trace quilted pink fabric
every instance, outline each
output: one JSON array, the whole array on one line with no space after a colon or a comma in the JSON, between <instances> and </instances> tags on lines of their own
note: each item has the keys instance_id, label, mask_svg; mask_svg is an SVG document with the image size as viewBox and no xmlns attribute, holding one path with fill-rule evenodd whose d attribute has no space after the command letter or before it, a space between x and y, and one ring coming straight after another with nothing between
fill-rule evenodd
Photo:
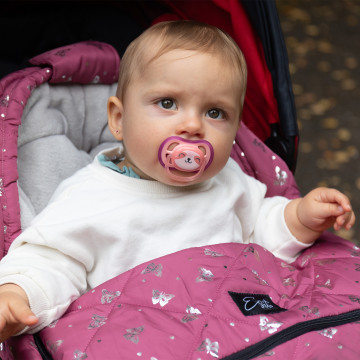
<instances>
[{"instance_id":1,"label":"quilted pink fabric","mask_svg":"<svg viewBox=\"0 0 360 360\"><path fill-rule=\"evenodd\" d=\"M279 359L355 359L360 357L360 346L354 339L360 338L360 249L334 236L329 236L307 250L290 266L257 245L227 244L189 249L145 263L97 287L74 302L65 315L40 333L40 337L46 349L54 359L177 359L181 360L214 359L250 359L261 355ZM19 359L38 359L26 350L16 352Z\"/></svg>"}]
</instances>

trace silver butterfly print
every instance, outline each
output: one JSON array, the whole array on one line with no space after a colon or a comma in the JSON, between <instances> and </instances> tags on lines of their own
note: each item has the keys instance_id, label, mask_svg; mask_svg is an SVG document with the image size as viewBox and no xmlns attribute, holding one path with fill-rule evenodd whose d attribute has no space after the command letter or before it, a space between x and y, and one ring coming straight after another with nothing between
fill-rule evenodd
<instances>
[{"instance_id":1,"label":"silver butterfly print","mask_svg":"<svg viewBox=\"0 0 360 360\"><path fill-rule=\"evenodd\" d=\"M245 252L249 252L254 253L255 250L253 246L249 246L245 248L244 251Z\"/></svg>"},{"instance_id":2,"label":"silver butterfly print","mask_svg":"<svg viewBox=\"0 0 360 360\"><path fill-rule=\"evenodd\" d=\"M58 321L58 320L59 319L55 320L48 325L49 328L55 328L56 325Z\"/></svg>"},{"instance_id":3,"label":"silver butterfly print","mask_svg":"<svg viewBox=\"0 0 360 360\"><path fill-rule=\"evenodd\" d=\"M295 287L296 285L296 283L294 279L292 278L285 278L284 280L283 278L282 284L285 286L291 286Z\"/></svg>"},{"instance_id":4,"label":"silver butterfly print","mask_svg":"<svg viewBox=\"0 0 360 360\"><path fill-rule=\"evenodd\" d=\"M303 306L299 308L301 310L308 313L308 314L312 314L318 316L320 316L319 308L317 307L310 308L307 306Z\"/></svg>"},{"instance_id":5,"label":"silver butterfly print","mask_svg":"<svg viewBox=\"0 0 360 360\"><path fill-rule=\"evenodd\" d=\"M92 329L97 328L106 324L107 317L106 319L106 317L94 314L92 317L92 319L88 327L88 329Z\"/></svg>"},{"instance_id":6,"label":"silver butterfly print","mask_svg":"<svg viewBox=\"0 0 360 360\"><path fill-rule=\"evenodd\" d=\"M279 166L276 166L275 168L276 180L274 181L274 185L278 185L282 186L286 184L288 176L288 173L287 175L286 171L281 170Z\"/></svg>"},{"instance_id":7,"label":"silver butterfly print","mask_svg":"<svg viewBox=\"0 0 360 360\"><path fill-rule=\"evenodd\" d=\"M260 358L269 357L275 355L275 352L273 351L269 351L265 353L264 354L257 357L258 359Z\"/></svg>"},{"instance_id":8,"label":"silver butterfly print","mask_svg":"<svg viewBox=\"0 0 360 360\"><path fill-rule=\"evenodd\" d=\"M217 341L213 342L208 338L206 338L197 349L199 351L204 351L214 357L217 358L219 357L219 344Z\"/></svg>"},{"instance_id":9,"label":"silver butterfly print","mask_svg":"<svg viewBox=\"0 0 360 360\"><path fill-rule=\"evenodd\" d=\"M338 330L334 328L327 328L329 329L324 329L320 331L317 332L322 335L331 339L332 339L335 334L336 334Z\"/></svg>"},{"instance_id":10,"label":"silver butterfly print","mask_svg":"<svg viewBox=\"0 0 360 360\"><path fill-rule=\"evenodd\" d=\"M198 270L200 275L196 278L196 282L211 281L212 281L213 276L214 276L211 271L204 268L199 268Z\"/></svg>"},{"instance_id":11,"label":"silver butterfly print","mask_svg":"<svg viewBox=\"0 0 360 360\"><path fill-rule=\"evenodd\" d=\"M139 335L143 332L144 328L144 326L139 326L141 327L126 329L126 333L122 336L126 339L134 343L134 344L138 344L139 342Z\"/></svg>"},{"instance_id":12,"label":"silver butterfly print","mask_svg":"<svg viewBox=\"0 0 360 360\"><path fill-rule=\"evenodd\" d=\"M83 360L88 358L87 354L84 352L79 351L81 350L76 350L75 349L74 354L73 360Z\"/></svg>"},{"instance_id":13,"label":"silver butterfly print","mask_svg":"<svg viewBox=\"0 0 360 360\"><path fill-rule=\"evenodd\" d=\"M156 265L155 263L151 263L140 273L142 274L146 274L151 273L157 276L157 277L161 277L162 276L162 272L163 268L161 264Z\"/></svg>"},{"instance_id":14,"label":"silver butterfly print","mask_svg":"<svg viewBox=\"0 0 360 360\"><path fill-rule=\"evenodd\" d=\"M53 354L55 354L59 347L62 345L63 341L64 340L58 340L53 343L52 343L48 341L47 340L46 345L49 351Z\"/></svg>"},{"instance_id":15,"label":"silver butterfly print","mask_svg":"<svg viewBox=\"0 0 360 360\"><path fill-rule=\"evenodd\" d=\"M8 107L10 98L9 95L7 95L1 98L0 99L0 106L4 107Z\"/></svg>"},{"instance_id":16,"label":"silver butterfly print","mask_svg":"<svg viewBox=\"0 0 360 360\"><path fill-rule=\"evenodd\" d=\"M291 272L296 270L297 269L293 266L283 262L282 261L281 265L283 268L287 268L290 272L291 270Z\"/></svg>"},{"instance_id":17,"label":"silver butterfly print","mask_svg":"<svg viewBox=\"0 0 360 360\"><path fill-rule=\"evenodd\" d=\"M205 249L204 252L204 254L209 256L216 257L220 257L224 256L223 254L213 251L209 249Z\"/></svg>"},{"instance_id":18,"label":"silver butterfly print","mask_svg":"<svg viewBox=\"0 0 360 360\"><path fill-rule=\"evenodd\" d=\"M319 284L315 285L318 287L324 287L329 289L333 289L333 286L330 279L327 279L325 283L323 284Z\"/></svg>"},{"instance_id":19,"label":"silver butterfly print","mask_svg":"<svg viewBox=\"0 0 360 360\"><path fill-rule=\"evenodd\" d=\"M259 275L256 270L252 270L252 272L255 276L255 279L258 280L260 285L262 285L269 286L269 285L267 281L262 279Z\"/></svg>"},{"instance_id":20,"label":"silver butterfly print","mask_svg":"<svg viewBox=\"0 0 360 360\"><path fill-rule=\"evenodd\" d=\"M277 331L283 324L283 323L275 321L269 321L269 319L268 318L264 316L260 316L260 324L259 324L261 331L268 331L269 334L271 334Z\"/></svg>"},{"instance_id":21,"label":"silver butterfly print","mask_svg":"<svg viewBox=\"0 0 360 360\"><path fill-rule=\"evenodd\" d=\"M306 255L302 258L301 265L301 267L304 267L310 259L318 255L315 254L317 253L311 253L307 255Z\"/></svg>"},{"instance_id":22,"label":"silver butterfly print","mask_svg":"<svg viewBox=\"0 0 360 360\"><path fill-rule=\"evenodd\" d=\"M354 295L350 295L349 298L352 302L358 302L360 305L360 297Z\"/></svg>"},{"instance_id":23,"label":"silver butterfly print","mask_svg":"<svg viewBox=\"0 0 360 360\"><path fill-rule=\"evenodd\" d=\"M316 261L316 264L321 265L321 266L331 264L337 261L335 260L337 259L323 259L325 260L320 260Z\"/></svg>"},{"instance_id":24,"label":"silver butterfly print","mask_svg":"<svg viewBox=\"0 0 360 360\"><path fill-rule=\"evenodd\" d=\"M120 296L121 292L120 291L116 291L112 292L105 289L103 289L102 292L101 303L103 304L107 303L111 303L116 297Z\"/></svg>"},{"instance_id":25,"label":"silver butterfly print","mask_svg":"<svg viewBox=\"0 0 360 360\"><path fill-rule=\"evenodd\" d=\"M171 299L175 297L175 295L171 294L166 294L165 292L157 290L153 290L152 293L152 302L154 305L159 303L161 307L162 307L168 304Z\"/></svg>"},{"instance_id":26,"label":"silver butterfly print","mask_svg":"<svg viewBox=\"0 0 360 360\"><path fill-rule=\"evenodd\" d=\"M351 254L351 256L356 257L360 257L360 248L358 246L354 245L352 249L349 249L349 250Z\"/></svg>"},{"instance_id":27,"label":"silver butterfly print","mask_svg":"<svg viewBox=\"0 0 360 360\"><path fill-rule=\"evenodd\" d=\"M181 321L184 323L198 319L198 315L200 315L202 314L198 309L191 306L187 306L186 312L187 314L183 317Z\"/></svg>"},{"instance_id":28,"label":"silver butterfly print","mask_svg":"<svg viewBox=\"0 0 360 360\"><path fill-rule=\"evenodd\" d=\"M257 250L256 249L255 250L253 246L249 246L247 247L246 247L244 251L245 253L249 252L253 254L258 261L260 260L260 256Z\"/></svg>"}]
</instances>

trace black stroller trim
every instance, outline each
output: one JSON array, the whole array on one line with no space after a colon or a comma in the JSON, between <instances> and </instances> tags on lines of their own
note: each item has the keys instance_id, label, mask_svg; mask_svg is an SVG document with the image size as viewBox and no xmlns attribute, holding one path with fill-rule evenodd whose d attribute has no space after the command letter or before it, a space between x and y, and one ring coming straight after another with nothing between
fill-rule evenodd
<instances>
[{"instance_id":1,"label":"black stroller trim","mask_svg":"<svg viewBox=\"0 0 360 360\"><path fill-rule=\"evenodd\" d=\"M295 104L288 64L288 56L275 2L273 1L251 0L240 0L247 13L254 28L257 32L262 42L266 61L273 80L275 97L276 97L279 114L280 126L277 124L271 124L271 135L265 142L269 147L284 159L291 170L295 172L297 153L297 146L299 133L296 118L296 113Z\"/></svg>"}]
</instances>

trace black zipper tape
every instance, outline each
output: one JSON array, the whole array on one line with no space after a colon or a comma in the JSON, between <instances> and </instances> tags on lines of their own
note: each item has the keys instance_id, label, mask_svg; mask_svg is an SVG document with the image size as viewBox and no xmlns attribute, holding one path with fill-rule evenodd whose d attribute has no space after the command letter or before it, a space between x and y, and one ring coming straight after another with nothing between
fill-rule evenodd
<instances>
[{"instance_id":1,"label":"black zipper tape","mask_svg":"<svg viewBox=\"0 0 360 360\"><path fill-rule=\"evenodd\" d=\"M39 335L37 333L33 335L34 341L41 356L43 360L53 360L53 358L43 343Z\"/></svg>"},{"instance_id":2,"label":"black zipper tape","mask_svg":"<svg viewBox=\"0 0 360 360\"><path fill-rule=\"evenodd\" d=\"M319 331L330 327L343 325L360 320L360 309L345 313L306 321L295 324L271 336L238 352L222 358L221 360L247 360L258 356L272 349L277 346L302 335L312 331Z\"/></svg>"}]
</instances>

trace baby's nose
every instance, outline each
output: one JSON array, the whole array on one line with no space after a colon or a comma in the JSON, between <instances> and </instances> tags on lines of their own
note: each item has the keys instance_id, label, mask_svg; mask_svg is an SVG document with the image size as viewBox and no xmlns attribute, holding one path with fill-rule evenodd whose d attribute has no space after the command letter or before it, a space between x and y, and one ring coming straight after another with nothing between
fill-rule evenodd
<instances>
[{"instance_id":1,"label":"baby's nose","mask_svg":"<svg viewBox=\"0 0 360 360\"><path fill-rule=\"evenodd\" d=\"M187 116L183 118L180 124L177 129L177 135L187 135L189 136L202 138L204 137L203 122L202 118L200 116L196 115L191 115L193 116Z\"/></svg>"}]
</instances>

